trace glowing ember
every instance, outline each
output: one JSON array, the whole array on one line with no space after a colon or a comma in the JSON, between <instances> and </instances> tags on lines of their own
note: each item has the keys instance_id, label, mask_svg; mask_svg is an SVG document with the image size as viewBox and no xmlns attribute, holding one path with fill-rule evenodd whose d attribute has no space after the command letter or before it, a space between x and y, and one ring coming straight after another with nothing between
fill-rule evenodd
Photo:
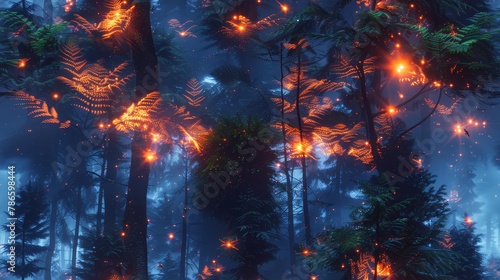
<instances>
[{"instance_id":1,"label":"glowing ember","mask_svg":"<svg viewBox=\"0 0 500 280\"><path fill-rule=\"evenodd\" d=\"M388 110L388 111L390 114L394 114L396 111L397 110L393 107L389 107Z\"/></svg>"},{"instance_id":2,"label":"glowing ember","mask_svg":"<svg viewBox=\"0 0 500 280\"><path fill-rule=\"evenodd\" d=\"M233 249L238 250L237 246L236 248L237 240L220 240L222 244L221 247L225 247L227 249Z\"/></svg>"},{"instance_id":3,"label":"glowing ember","mask_svg":"<svg viewBox=\"0 0 500 280\"><path fill-rule=\"evenodd\" d=\"M104 124L103 123L99 123L99 128L102 129L104 128Z\"/></svg>"},{"instance_id":4,"label":"glowing ember","mask_svg":"<svg viewBox=\"0 0 500 280\"><path fill-rule=\"evenodd\" d=\"M155 154L151 152L147 152L145 156L146 160L150 162L154 161L156 159L156 155Z\"/></svg>"},{"instance_id":5,"label":"glowing ember","mask_svg":"<svg viewBox=\"0 0 500 280\"><path fill-rule=\"evenodd\" d=\"M169 232L168 237L170 240L174 239L174 237L175 237L173 233L170 233Z\"/></svg>"},{"instance_id":6,"label":"glowing ember","mask_svg":"<svg viewBox=\"0 0 500 280\"><path fill-rule=\"evenodd\" d=\"M121 237L125 237L126 233L125 235L125 232L121 232Z\"/></svg>"},{"instance_id":7,"label":"glowing ember","mask_svg":"<svg viewBox=\"0 0 500 280\"><path fill-rule=\"evenodd\" d=\"M471 225L473 223L473 219L471 217L467 216L464 220L467 225Z\"/></svg>"},{"instance_id":8,"label":"glowing ember","mask_svg":"<svg viewBox=\"0 0 500 280\"><path fill-rule=\"evenodd\" d=\"M54 93L52 96L53 99L58 99L59 98L59 94L58 93Z\"/></svg>"},{"instance_id":9,"label":"glowing ember","mask_svg":"<svg viewBox=\"0 0 500 280\"><path fill-rule=\"evenodd\" d=\"M26 66L26 62L23 60L21 60L18 65L19 68L24 68Z\"/></svg>"},{"instance_id":10,"label":"glowing ember","mask_svg":"<svg viewBox=\"0 0 500 280\"><path fill-rule=\"evenodd\" d=\"M284 13L287 13L289 8L287 8L289 7L285 5L281 5L281 8Z\"/></svg>"}]
</instances>

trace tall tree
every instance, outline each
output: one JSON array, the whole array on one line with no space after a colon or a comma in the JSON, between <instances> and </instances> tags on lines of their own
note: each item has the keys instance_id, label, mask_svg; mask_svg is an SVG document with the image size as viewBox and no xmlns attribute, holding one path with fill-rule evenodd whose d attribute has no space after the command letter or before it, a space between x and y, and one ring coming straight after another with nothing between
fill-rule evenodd
<instances>
[{"instance_id":1,"label":"tall tree","mask_svg":"<svg viewBox=\"0 0 500 280\"><path fill-rule=\"evenodd\" d=\"M123 220L124 254L126 259L127 275L143 280L148 280L147 245L147 225L146 206L150 167L150 162L146 156L150 148L151 140L147 128L143 131L136 131L132 140L131 155L131 161L125 211ZM150 19L151 3L147 0L135 1L131 16L130 26L128 31L134 65L136 80L135 94L136 98L141 98L150 93L157 91L159 86L158 64L153 41Z\"/></svg>"},{"instance_id":2,"label":"tall tree","mask_svg":"<svg viewBox=\"0 0 500 280\"><path fill-rule=\"evenodd\" d=\"M22 187L16 196L16 205L14 214L17 219L15 223L16 244L15 242L17 260L14 275L24 280L35 276L45 268L37 263L41 262L40 255L46 251L47 247L39 245L39 242L48 236L49 228L47 215L49 211L49 205L47 199L46 191L41 185L29 182L26 186ZM11 231L8 225L3 225L4 230ZM5 246L7 250L15 244Z\"/></svg>"},{"instance_id":3,"label":"tall tree","mask_svg":"<svg viewBox=\"0 0 500 280\"><path fill-rule=\"evenodd\" d=\"M221 238L221 246L237 264L236 268L226 269L230 275L235 278L253 280L260 278L259 267L275 258L277 247L272 244L272 240L277 238L277 228L279 224L279 218L272 192L272 182L274 174L273 165L277 157L271 147L277 139L273 132L259 119L224 118L214 127L213 131L202 143L202 153L199 157L197 171L200 180L196 185L198 192L195 198L205 196L203 210L228 224L227 235Z\"/></svg>"},{"instance_id":4,"label":"tall tree","mask_svg":"<svg viewBox=\"0 0 500 280\"><path fill-rule=\"evenodd\" d=\"M457 278L458 279L471 280L477 280L484 279L484 275L482 263L483 257L480 251L480 236L475 233L475 223L470 216L465 213L463 218L463 222L458 227L454 227L445 235L445 239L447 247L454 252L460 254L463 258L460 259L460 268L449 274Z\"/></svg>"}]
</instances>

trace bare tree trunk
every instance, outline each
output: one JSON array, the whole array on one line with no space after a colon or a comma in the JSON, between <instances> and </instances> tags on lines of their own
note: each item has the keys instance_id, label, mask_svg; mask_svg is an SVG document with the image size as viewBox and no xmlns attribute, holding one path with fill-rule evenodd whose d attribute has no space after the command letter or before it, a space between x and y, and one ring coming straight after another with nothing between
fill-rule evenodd
<instances>
[{"instance_id":1,"label":"bare tree trunk","mask_svg":"<svg viewBox=\"0 0 500 280\"><path fill-rule=\"evenodd\" d=\"M118 238L119 234L118 216L119 210L117 200L117 196L120 195L119 188L116 184L118 169L117 167L119 163L120 151L118 147L118 138L115 131L110 131L108 135L107 144L105 147L105 153L107 165L106 168L105 180L103 184L104 188L104 205L105 209L104 214L104 219L103 236L107 238L110 237L113 239Z\"/></svg>"},{"instance_id":2,"label":"bare tree trunk","mask_svg":"<svg viewBox=\"0 0 500 280\"><path fill-rule=\"evenodd\" d=\"M290 266L292 267L296 264L294 247L295 245L294 213L293 204L293 189L289 172L288 162L287 139L286 131L285 126L285 103L283 81L284 77L283 66L283 44L280 44L280 82L281 104L281 123L283 142L283 157L284 155L283 172L285 173L286 183L287 198L288 222L288 235Z\"/></svg>"},{"instance_id":3,"label":"bare tree trunk","mask_svg":"<svg viewBox=\"0 0 500 280\"><path fill-rule=\"evenodd\" d=\"M75 225L73 241L72 248L72 260L71 269L72 279L76 279L76 274L77 254L78 246L79 234L82 206L82 200L81 202L82 196L82 187L80 184L77 188L77 203L76 208Z\"/></svg>"},{"instance_id":4,"label":"bare tree trunk","mask_svg":"<svg viewBox=\"0 0 500 280\"><path fill-rule=\"evenodd\" d=\"M47 24L52 24L53 22L53 7L52 0L44 0L43 5L43 10L45 22Z\"/></svg>"},{"instance_id":5,"label":"bare tree trunk","mask_svg":"<svg viewBox=\"0 0 500 280\"><path fill-rule=\"evenodd\" d=\"M52 259L54 252L55 248L56 222L57 217L58 201L57 196L55 193L51 203L51 209L49 229L50 230L49 235L49 243L45 259L44 280L52 280L51 273L52 263Z\"/></svg>"},{"instance_id":6,"label":"bare tree trunk","mask_svg":"<svg viewBox=\"0 0 500 280\"><path fill-rule=\"evenodd\" d=\"M123 221L124 253L127 271L127 275L133 279L148 280L147 245L147 218L146 214L147 206L147 193L149 178L150 166L150 162L145 159L144 155L149 149L151 145L151 140L147 131L136 131L132 140L131 155L131 162L128 185L128 189L125 210ZM153 41L150 19L150 12L151 6L149 1L145 0L134 1L134 8L131 17L129 36L136 77L136 85L135 94L138 99L147 94L158 90L158 64Z\"/></svg>"},{"instance_id":7,"label":"bare tree trunk","mask_svg":"<svg viewBox=\"0 0 500 280\"><path fill-rule=\"evenodd\" d=\"M186 265L187 243L187 222L188 200L188 194L189 190L188 183L188 171L189 161L187 149L184 144L182 148L185 158L184 182L184 200L182 216L182 235L181 248L180 271L180 280L186 280Z\"/></svg>"}]
</instances>

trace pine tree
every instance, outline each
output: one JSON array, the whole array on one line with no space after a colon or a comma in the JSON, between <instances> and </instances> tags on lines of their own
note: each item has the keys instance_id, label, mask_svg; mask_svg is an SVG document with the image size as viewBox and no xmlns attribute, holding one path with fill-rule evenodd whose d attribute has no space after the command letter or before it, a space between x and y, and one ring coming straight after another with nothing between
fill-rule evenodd
<instances>
[{"instance_id":1,"label":"pine tree","mask_svg":"<svg viewBox=\"0 0 500 280\"><path fill-rule=\"evenodd\" d=\"M48 221L49 205L46 197L46 193L42 186L30 183L21 189L16 197L15 215L17 219L15 223L16 241L15 245L16 249L16 268L13 274L17 277L23 279L35 276L39 272L45 268L39 265L42 255L46 250L46 246L39 245L39 242L48 236ZM5 231L10 231L9 226L3 226ZM11 245L7 245L6 248L10 248Z\"/></svg>"},{"instance_id":2,"label":"pine tree","mask_svg":"<svg viewBox=\"0 0 500 280\"><path fill-rule=\"evenodd\" d=\"M463 257L460 261L460 268L449 275L465 280L479 280L484 278L482 263L483 257L480 251L480 236L475 233L475 223L467 213L464 216L464 220L459 227L454 227L450 230L448 235L450 239L450 250L459 254Z\"/></svg>"},{"instance_id":3,"label":"pine tree","mask_svg":"<svg viewBox=\"0 0 500 280\"><path fill-rule=\"evenodd\" d=\"M272 244L272 240L277 238L277 228L279 224L279 215L276 211L277 206L272 193L272 181L274 174L273 164L276 159L276 154L270 149L273 142L273 132L261 121L257 119L225 118L218 123L202 145L202 154L198 157L199 166L194 174L198 174L197 192L194 197L195 206L227 224L228 228L226 235L220 238L221 248L238 264L236 268L229 268L225 271L237 279L257 280L260 276L258 269L261 265L274 259L278 248Z\"/></svg>"},{"instance_id":4,"label":"pine tree","mask_svg":"<svg viewBox=\"0 0 500 280\"><path fill-rule=\"evenodd\" d=\"M368 181L361 185L364 201L363 205L355 208L351 214L352 223L339 229L329 230L318 237L319 246L302 250L310 267L323 267L336 271L343 271L347 277L368 277L375 280L380 276L390 276L399 279L441 279L458 267L458 255L437 245L449 211L445 198L444 187L434 188L434 176L424 169L414 167L413 171L406 176L393 180L383 175L374 176ZM394 156L410 155L412 141L403 138L393 139L382 150L381 162L391 169L398 169L394 162Z\"/></svg>"}]
</instances>

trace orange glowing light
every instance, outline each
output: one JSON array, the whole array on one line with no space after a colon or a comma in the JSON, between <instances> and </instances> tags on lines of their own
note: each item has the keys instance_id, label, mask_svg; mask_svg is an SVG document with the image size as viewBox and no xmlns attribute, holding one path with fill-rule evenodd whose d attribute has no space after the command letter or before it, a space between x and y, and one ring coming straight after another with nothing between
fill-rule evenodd
<instances>
[{"instance_id":1,"label":"orange glowing light","mask_svg":"<svg viewBox=\"0 0 500 280\"><path fill-rule=\"evenodd\" d=\"M393 107L389 107L388 110L388 111L390 114L394 114L396 111L397 110Z\"/></svg>"},{"instance_id":2,"label":"orange glowing light","mask_svg":"<svg viewBox=\"0 0 500 280\"><path fill-rule=\"evenodd\" d=\"M471 225L473 223L473 219L471 217L467 216L464 220L467 225Z\"/></svg>"},{"instance_id":3,"label":"orange glowing light","mask_svg":"<svg viewBox=\"0 0 500 280\"><path fill-rule=\"evenodd\" d=\"M421 65L424 65L425 63L425 59L421 59L420 62Z\"/></svg>"},{"instance_id":4,"label":"orange glowing light","mask_svg":"<svg viewBox=\"0 0 500 280\"><path fill-rule=\"evenodd\" d=\"M234 21L235 20L239 17L235 15L233 17Z\"/></svg>"},{"instance_id":5,"label":"orange glowing light","mask_svg":"<svg viewBox=\"0 0 500 280\"><path fill-rule=\"evenodd\" d=\"M146 160L150 162L154 161L156 158L155 154L151 152L147 152L145 156Z\"/></svg>"},{"instance_id":6,"label":"orange glowing light","mask_svg":"<svg viewBox=\"0 0 500 280\"><path fill-rule=\"evenodd\" d=\"M221 272L221 268L216 268L216 270L215 268L216 272Z\"/></svg>"},{"instance_id":7,"label":"orange glowing light","mask_svg":"<svg viewBox=\"0 0 500 280\"><path fill-rule=\"evenodd\" d=\"M102 129L104 128L104 124L103 123L99 123L99 128Z\"/></svg>"},{"instance_id":8,"label":"orange glowing light","mask_svg":"<svg viewBox=\"0 0 500 280\"><path fill-rule=\"evenodd\" d=\"M470 124L474 121L471 119L468 120L469 124Z\"/></svg>"},{"instance_id":9,"label":"orange glowing light","mask_svg":"<svg viewBox=\"0 0 500 280\"><path fill-rule=\"evenodd\" d=\"M391 269L389 265L390 264L385 263L385 265L383 264L378 264L377 267L377 274L380 276L390 276L391 274Z\"/></svg>"},{"instance_id":10,"label":"orange glowing light","mask_svg":"<svg viewBox=\"0 0 500 280\"><path fill-rule=\"evenodd\" d=\"M413 8L414 8L414 4L410 4L410 7Z\"/></svg>"},{"instance_id":11,"label":"orange glowing light","mask_svg":"<svg viewBox=\"0 0 500 280\"><path fill-rule=\"evenodd\" d=\"M168 236L168 237L170 240L174 239L175 235L173 233L169 233Z\"/></svg>"},{"instance_id":12,"label":"orange glowing light","mask_svg":"<svg viewBox=\"0 0 500 280\"><path fill-rule=\"evenodd\" d=\"M288 7L287 5L281 5L281 8L284 13L287 13L289 8Z\"/></svg>"},{"instance_id":13,"label":"orange glowing light","mask_svg":"<svg viewBox=\"0 0 500 280\"><path fill-rule=\"evenodd\" d=\"M301 253L305 256L306 256L310 255L310 251L308 251L307 249L305 250Z\"/></svg>"},{"instance_id":14,"label":"orange glowing light","mask_svg":"<svg viewBox=\"0 0 500 280\"><path fill-rule=\"evenodd\" d=\"M216 262L216 260L212 260L212 263L215 264Z\"/></svg>"},{"instance_id":15,"label":"orange glowing light","mask_svg":"<svg viewBox=\"0 0 500 280\"><path fill-rule=\"evenodd\" d=\"M181 37L185 37L186 36L186 32L183 31L179 33Z\"/></svg>"},{"instance_id":16,"label":"orange glowing light","mask_svg":"<svg viewBox=\"0 0 500 280\"><path fill-rule=\"evenodd\" d=\"M486 124L486 122L481 123L483 124L484 127Z\"/></svg>"},{"instance_id":17,"label":"orange glowing light","mask_svg":"<svg viewBox=\"0 0 500 280\"><path fill-rule=\"evenodd\" d=\"M400 73L405 69L405 65L403 64L399 64L397 67L397 72Z\"/></svg>"},{"instance_id":18,"label":"orange glowing light","mask_svg":"<svg viewBox=\"0 0 500 280\"><path fill-rule=\"evenodd\" d=\"M20 60L19 64L18 65L19 68L24 68L26 66L26 62L24 60Z\"/></svg>"},{"instance_id":19,"label":"orange glowing light","mask_svg":"<svg viewBox=\"0 0 500 280\"><path fill-rule=\"evenodd\" d=\"M394 46L396 46L396 48L400 48L400 44L398 43Z\"/></svg>"},{"instance_id":20,"label":"orange glowing light","mask_svg":"<svg viewBox=\"0 0 500 280\"><path fill-rule=\"evenodd\" d=\"M121 232L120 236L121 234L121 237L125 237L126 233L125 235L125 232Z\"/></svg>"},{"instance_id":21,"label":"orange glowing light","mask_svg":"<svg viewBox=\"0 0 500 280\"><path fill-rule=\"evenodd\" d=\"M246 28L242 25L239 25L238 28L239 31L244 31L245 29Z\"/></svg>"},{"instance_id":22,"label":"orange glowing light","mask_svg":"<svg viewBox=\"0 0 500 280\"><path fill-rule=\"evenodd\" d=\"M317 276L311 276L311 280L317 280L318 279Z\"/></svg>"},{"instance_id":23,"label":"orange glowing light","mask_svg":"<svg viewBox=\"0 0 500 280\"><path fill-rule=\"evenodd\" d=\"M59 94L58 93L54 93L52 96L53 99L58 99L59 98Z\"/></svg>"}]
</instances>

